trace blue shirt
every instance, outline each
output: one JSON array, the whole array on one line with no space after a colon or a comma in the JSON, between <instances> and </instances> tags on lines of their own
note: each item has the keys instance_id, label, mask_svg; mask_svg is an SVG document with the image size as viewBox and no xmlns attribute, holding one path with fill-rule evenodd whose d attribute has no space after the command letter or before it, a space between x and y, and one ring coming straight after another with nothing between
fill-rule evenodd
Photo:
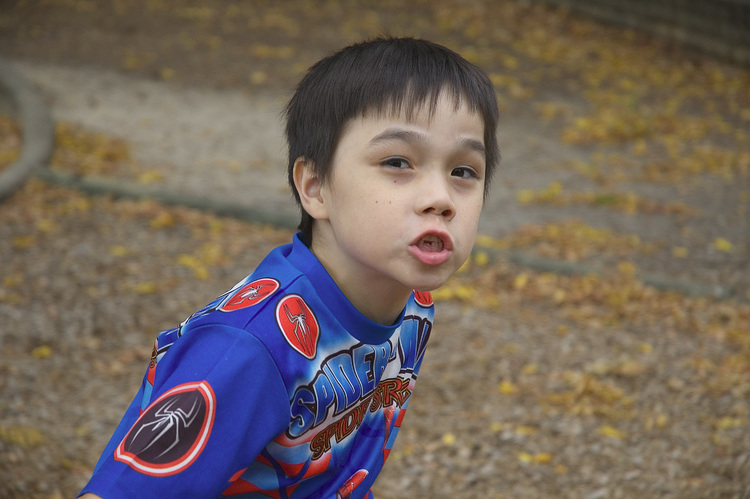
<instances>
[{"instance_id":1,"label":"blue shirt","mask_svg":"<svg viewBox=\"0 0 750 499\"><path fill-rule=\"evenodd\" d=\"M393 445L415 383L432 326L434 311L429 293L413 293L395 325L386 326L373 322L355 309L311 251L295 236L293 243L274 249L250 276L173 329L159 333L144 381L106 448L84 492L93 492L107 499L121 497L208 497L351 498L372 497L370 490Z\"/></svg>"}]
</instances>

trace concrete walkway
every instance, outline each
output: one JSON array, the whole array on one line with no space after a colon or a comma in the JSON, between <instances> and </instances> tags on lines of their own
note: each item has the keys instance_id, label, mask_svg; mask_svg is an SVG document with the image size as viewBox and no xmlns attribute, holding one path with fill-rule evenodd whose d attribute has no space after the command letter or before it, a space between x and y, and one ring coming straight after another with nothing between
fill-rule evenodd
<instances>
[{"instance_id":1,"label":"concrete walkway","mask_svg":"<svg viewBox=\"0 0 750 499\"><path fill-rule=\"evenodd\" d=\"M156 185L135 187L114 179L109 179L125 190L139 189L187 201L186 196L199 199L198 203L219 205L230 211L229 205L255 213L262 219L296 221L297 211L286 183L286 146L283 138L281 112L286 99L284 95L249 95L233 90L198 90L169 83L144 80L109 71L64 67L10 60L8 66L32 85L49 108L53 120L78 124L90 130L125 139L130 145L136 160L147 170L157 170L164 178ZM521 181L543 187L550 180L542 174L537 173L537 179L529 178L529 173L541 171L532 167L561 157L559 144L541 134L529 135L516 121L504 120L500 125L503 166L497 177L479 231L495 236L531 221L512 201L514 186ZM517 177L523 169L527 172L522 180ZM509 181L509 169L514 170L513 181ZM100 185L104 189L113 184Z\"/></svg>"},{"instance_id":2,"label":"concrete walkway","mask_svg":"<svg viewBox=\"0 0 750 499\"><path fill-rule=\"evenodd\" d=\"M287 97L282 94L249 95L237 90L212 90L189 88L169 82L140 79L112 71L65 67L22 61L7 61L3 67L17 76L39 97L54 121L64 121L126 140L141 168L158 172L161 180L152 184L139 184L123 178L80 178L42 168L35 173L50 181L66 184L95 193L112 192L131 197L149 197L171 204L182 204L251 221L292 228L298 221L297 209L285 181L286 154L280 114ZM580 189L589 188L575 171L559 167L570 159L586 160L589 151L562 143L557 129L543 126L530 105L503 112L499 128L502 163L480 221L479 233L502 238L523 225L578 219L593 227L606 227L618 233L638 235L641 240L679 240L681 229L669 215L649 213L630 215L584 206L530 206L517 202L516 192L522 188L540 191L555 180ZM641 279L660 287L703 295L726 296L732 289L721 286L732 267L716 267L711 261L708 268L674 266L665 274L661 263L647 262ZM594 262L594 267L541 259L518 252L508 255L512 261L535 269L569 272L603 271L605 262ZM647 195L665 201L680 198L674 185L642 185ZM728 230L706 219L700 226L693 225L708 242ZM699 204L716 186L707 183L693 195ZM43 118L29 133L47 135L51 134ZM37 151L33 164L45 161L45 150ZM568 107L584 104L567 101ZM13 186L22 180L15 175Z\"/></svg>"}]
</instances>

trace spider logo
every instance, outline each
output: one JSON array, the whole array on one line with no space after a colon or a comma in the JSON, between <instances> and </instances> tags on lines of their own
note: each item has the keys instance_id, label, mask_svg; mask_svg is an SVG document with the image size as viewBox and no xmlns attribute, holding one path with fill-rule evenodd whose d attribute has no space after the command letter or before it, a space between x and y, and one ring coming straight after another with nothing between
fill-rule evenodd
<instances>
[{"instance_id":1,"label":"spider logo","mask_svg":"<svg viewBox=\"0 0 750 499\"><path fill-rule=\"evenodd\" d=\"M189 430L192 425L201 414L200 407L201 399L195 399L190 407L187 411L180 407L173 409L175 405L179 402L179 399L173 398L166 404L158 409L154 414L155 419L148 423L143 424L132 437L133 442L137 442L142 431L150 430L150 435L143 436L149 444L139 450L139 453L145 453L152 447L162 441L162 439L171 437L172 443L165 448L162 452L152 458L157 460L172 450L175 446L179 445L182 432Z\"/></svg>"},{"instance_id":2,"label":"spider logo","mask_svg":"<svg viewBox=\"0 0 750 499\"><path fill-rule=\"evenodd\" d=\"M243 309L257 304L263 301L274 293L279 289L280 285L277 280L270 278L260 278L244 286L231 297L224 305L220 307L220 310L227 312Z\"/></svg>"},{"instance_id":3,"label":"spider logo","mask_svg":"<svg viewBox=\"0 0 750 499\"><path fill-rule=\"evenodd\" d=\"M306 351L314 351L313 335L307 322L307 315L300 300L296 300L298 306L301 311L297 314L292 314L288 304L284 304L283 308L289 322L293 324L294 328L293 332L296 339L303 346Z\"/></svg>"},{"instance_id":4,"label":"spider logo","mask_svg":"<svg viewBox=\"0 0 750 499\"><path fill-rule=\"evenodd\" d=\"M166 476L178 473L192 464L203 451L210 435L215 415L215 395L210 385L205 381L182 384L174 387L163 394L147 407L115 450L114 458L145 474L153 476Z\"/></svg>"},{"instance_id":5,"label":"spider logo","mask_svg":"<svg viewBox=\"0 0 750 499\"><path fill-rule=\"evenodd\" d=\"M241 300L252 299L256 298L257 297L260 290L260 289L264 286L260 285L258 286L250 287L250 288L245 291L245 292L240 294L240 296Z\"/></svg>"},{"instance_id":6,"label":"spider logo","mask_svg":"<svg viewBox=\"0 0 750 499\"><path fill-rule=\"evenodd\" d=\"M319 334L319 325L314 313L301 296L294 294L290 294L281 299L277 304L276 311L276 317L278 325L289 345L302 355L310 359L315 358Z\"/></svg>"}]
</instances>

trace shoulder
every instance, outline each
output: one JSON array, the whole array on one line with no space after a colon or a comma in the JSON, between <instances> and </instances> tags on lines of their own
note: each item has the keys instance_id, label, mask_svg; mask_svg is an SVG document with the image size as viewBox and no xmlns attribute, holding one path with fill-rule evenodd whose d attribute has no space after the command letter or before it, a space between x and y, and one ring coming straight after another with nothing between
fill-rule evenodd
<instances>
[{"instance_id":1,"label":"shoulder","mask_svg":"<svg viewBox=\"0 0 750 499\"><path fill-rule=\"evenodd\" d=\"M242 329L248 329L248 324L266 315L272 316L279 297L291 293L303 293L299 288L305 288L306 274L293 263L307 254L301 250L292 251L301 244L296 242L291 244L278 247L271 251L251 274L245 277L226 292L190 316L180 327L184 328L189 325L192 327L208 323L221 324Z\"/></svg>"},{"instance_id":2,"label":"shoulder","mask_svg":"<svg viewBox=\"0 0 750 499\"><path fill-rule=\"evenodd\" d=\"M240 330L257 337L264 342L267 338L267 330L276 328L278 321L288 316L288 303L291 297L304 301L314 292L310 287L300 283L300 275L281 277L270 274L260 274L256 272L241 282L217 300L195 313L180 325L180 336L198 329L215 328L233 330Z\"/></svg>"}]
</instances>

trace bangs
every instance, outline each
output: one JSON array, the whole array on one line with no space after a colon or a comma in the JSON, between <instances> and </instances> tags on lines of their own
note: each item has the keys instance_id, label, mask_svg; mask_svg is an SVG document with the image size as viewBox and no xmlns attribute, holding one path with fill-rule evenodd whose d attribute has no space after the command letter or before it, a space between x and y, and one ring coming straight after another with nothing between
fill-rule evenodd
<instances>
[{"instance_id":1,"label":"bangs","mask_svg":"<svg viewBox=\"0 0 750 499\"><path fill-rule=\"evenodd\" d=\"M370 45L347 61L339 75L340 98L336 102L338 118L345 121L359 114L393 115L403 113L410 120L418 110L427 109L431 116L440 97L446 95L453 99L456 110L464 103L471 111L481 114L485 123L490 125L496 122L498 113L494 88L485 73L445 47L426 42L415 44L408 40L396 39L373 50Z\"/></svg>"}]
</instances>

